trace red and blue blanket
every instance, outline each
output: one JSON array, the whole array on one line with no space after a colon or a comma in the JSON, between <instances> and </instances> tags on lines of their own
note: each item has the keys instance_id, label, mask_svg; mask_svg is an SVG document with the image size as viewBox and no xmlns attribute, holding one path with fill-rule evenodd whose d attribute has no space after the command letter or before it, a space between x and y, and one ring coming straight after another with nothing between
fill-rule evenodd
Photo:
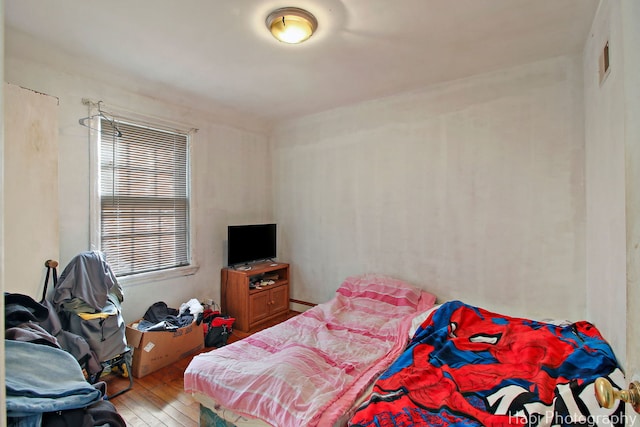
<instances>
[{"instance_id":1,"label":"red and blue blanket","mask_svg":"<svg viewBox=\"0 0 640 427\"><path fill-rule=\"evenodd\" d=\"M509 317L456 301L444 304L429 316L416 332L407 349L376 382L371 396L356 412L348 425L355 427L437 426L487 426L624 425L624 403L612 409L601 408L595 399L593 383L597 377L608 377L615 386L624 385L624 378L612 350L594 325L584 321L560 326L526 319Z\"/></svg>"}]
</instances>

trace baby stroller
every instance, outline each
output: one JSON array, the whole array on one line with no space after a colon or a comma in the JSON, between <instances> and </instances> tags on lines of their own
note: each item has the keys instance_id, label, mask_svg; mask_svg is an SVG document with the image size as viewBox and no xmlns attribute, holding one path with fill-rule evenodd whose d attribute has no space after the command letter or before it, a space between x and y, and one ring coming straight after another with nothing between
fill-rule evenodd
<instances>
[{"instance_id":1,"label":"baby stroller","mask_svg":"<svg viewBox=\"0 0 640 427\"><path fill-rule=\"evenodd\" d=\"M63 329L84 338L100 363L100 371L88 374L89 383L97 383L105 369L129 378L129 387L107 397L112 398L131 389L133 385L133 378L131 374L131 350L127 345L124 320L121 314L121 304L124 299L122 289L103 254L98 251L87 251L79 254L70 261L56 282L54 273L54 288L52 304L59 317Z\"/></svg>"}]
</instances>

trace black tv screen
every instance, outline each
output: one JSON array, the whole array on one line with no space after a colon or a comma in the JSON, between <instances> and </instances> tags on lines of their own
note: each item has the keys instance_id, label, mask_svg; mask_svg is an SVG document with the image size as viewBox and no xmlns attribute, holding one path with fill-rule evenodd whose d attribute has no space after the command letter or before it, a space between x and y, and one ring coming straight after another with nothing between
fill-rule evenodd
<instances>
[{"instance_id":1,"label":"black tv screen","mask_svg":"<svg viewBox=\"0 0 640 427\"><path fill-rule=\"evenodd\" d=\"M228 265L231 266L241 264L246 264L261 260L272 259L276 257L276 224L254 224L252 225L236 225L228 226Z\"/></svg>"}]
</instances>

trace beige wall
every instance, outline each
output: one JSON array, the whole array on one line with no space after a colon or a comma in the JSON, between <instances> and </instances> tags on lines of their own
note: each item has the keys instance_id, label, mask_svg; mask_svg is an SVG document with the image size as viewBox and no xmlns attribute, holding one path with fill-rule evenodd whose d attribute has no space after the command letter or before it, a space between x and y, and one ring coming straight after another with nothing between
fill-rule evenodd
<instances>
[{"instance_id":1,"label":"beige wall","mask_svg":"<svg viewBox=\"0 0 640 427\"><path fill-rule=\"evenodd\" d=\"M5 83L4 94L7 106L4 118L6 143L4 153L4 179L9 185L5 188L3 218L5 226L5 244L10 250L6 251L4 273L6 292L23 293L39 300L42 294L44 273L44 264L47 259L59 259L58 176L58 100L54 97Z\"/></svg>"},{"instance_id":2,"label":"beige wall","mask_svg":"<svg viewBox=\"0 0 640 427\"><path fill-rule=\"evenodd\" d=\"M629 379L640 379L640 332L637 306L640 302L640 158L640 121L640 76L637 71L640 67L640 30L637 24L640 20L640 5L636 0L606 1L601 2L592 27L591 36L586 42L584 58L585 83L587 223L587 317L593 321L611 343ZM603 47L608 40L610 51L610 73L603 82L599 81L599 61Z\"/></svg>"},{"instance_id":3,"label":"beige wall","mask_svg":"<svg viewBox=\"0 0 640 427\"><path fill-rule=\"evenodd\" d=\"M623 53L623 64L625 76L625 118L626 184L627 246L627 317L626 321L627 339L626 365L628 377L640 382L640 312L638 308L640 304L640 143L640 72L640 25L640 2L633 0L622 0Z\"/></svg>"},{"instance_id":4,"label":"beige wall","mask_svg":"<svg viewBox=\"0 0 640 427\"><path fill-rule=\"evenodd\" d=\"M276 126L272 136L276 219L284 233L281 243L283 258L292 263L293 298L315 302L327 300L345 276L367 272L385 273L407 280L434 292L441 300L458 299L495 310L522 316L578 319L585 316L585 250L584 139L582 69L581 58L563 57L457 81L424 90L331 111Z\"/></svg>"},{"instance_id":5,"label":"beige wall","mask_svg":"<svg viewBox=\"0 0 640 427\"><path fill-rule=\"evenodd\" d=\"M162 301L175 308L192 298L219 300L219 284L220 270L226 263L225 241L228 223L272 221L272 213L270 156L266 132L250 128L256 123L248 117L220 117L213 113L197 111L178 105L171 105L137 95L106 82L64 70L65 54L59 53L60 64L44 64L20 57L20 50L32 48L28 40L17 38L8 43L5 65L5 77L8 82L58 97L60 101L59 114L59 224L61 269L77 253L90 249L90 180L88 130L78 124L78 119L87 116L87 107L82 104L82 97L105 101L106 105L125 106L127 110L155 118L180 122L199 129L192 142L192 218L194 229L194 259L200 267L196 274L177 278L126 286L123 312L126 322L140 318L152 303ZM43 286L39 283L24 283L24 290Z\"/></svg>"},{"instance_id":6,"label":"beige wall","mask_svg":"<svg viewBox=\"0 0 640 427\"><path fill-rule=\"evenodd\" d=\"M592 36L586 42L584 58L586 173L587 205L587 257L586 270L587 318L597 325L615 348L618 357L623 364L626 356L626 331L624 327L626 316L626 269L625 202L624 94L624 72L622 60L622 39L619 1L606 1L601 3L592 28ZM611 66L610 73L601 84L599 80L599 59L607 40L610 47Z\"/></svg>"}]
</instances>

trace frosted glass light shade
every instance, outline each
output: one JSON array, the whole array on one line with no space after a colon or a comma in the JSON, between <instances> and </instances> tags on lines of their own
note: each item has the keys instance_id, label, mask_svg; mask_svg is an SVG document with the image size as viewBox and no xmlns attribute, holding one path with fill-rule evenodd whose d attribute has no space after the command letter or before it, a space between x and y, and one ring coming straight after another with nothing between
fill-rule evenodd
<instances>
[{"instance_id":1,"label":"frosted glass light shade","mask_svg":"<svg viewBox=\"0 0 640 427\"><path fill-rule=\"evenodd\" d=\"M275 38L283 42L291 44L301 43L309 38L313 34L317 27L317 20L312 14L302 9L291 7L287 7L278 9L269 14L266 20L267 27Z\"/></svg>"}]
</instances>

